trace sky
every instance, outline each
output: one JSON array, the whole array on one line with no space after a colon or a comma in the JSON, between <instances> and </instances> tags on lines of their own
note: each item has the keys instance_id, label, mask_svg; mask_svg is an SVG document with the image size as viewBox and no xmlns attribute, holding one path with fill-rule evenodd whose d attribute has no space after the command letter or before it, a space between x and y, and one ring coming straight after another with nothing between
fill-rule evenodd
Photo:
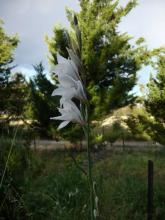
<instances>
[{"instance_id":1,"label":"sky","mask_svg":"<svg viewBox=\"0 0 165 220\"><path fill-rule=\"evenodd\" d=\"M0 17L4 22L4 28L8 34L13 34L18 33L20 41L19 45L15 52L15 63L18 65L14 71L22 71L26 76L33 75L34 71L32 65L39 63L41 60L48 71L49 68L47 56L48 56L48 50L45 41L45 35L52 36L52 30L56 23L68 27L69 25L65 12L65 7L69 7L76 11L80 9L78 0L0 0ZM128 34L135 37L135 39L139 37L144 37L150 49L151 48L165 46L165 0L139 0L138 6L134 9L123 19L119 26L119 30L122 32L128 32ZM138 73L139 83L147 83L151 69L150 67L146 67ZM119 0L120 4L125 5L129 0ZM134 90L138 90L138 88Z\"/></svg>"}]
</instances>

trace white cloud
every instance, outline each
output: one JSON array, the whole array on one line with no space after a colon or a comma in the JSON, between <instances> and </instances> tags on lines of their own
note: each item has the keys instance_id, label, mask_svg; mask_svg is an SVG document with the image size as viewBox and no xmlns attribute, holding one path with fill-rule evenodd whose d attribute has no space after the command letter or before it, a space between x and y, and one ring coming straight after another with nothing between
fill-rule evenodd
<instances>
[{"instance_id":1,"label":"white cloud","mask_svg":"<svg viewBox=\"0 0 165 220\"><path fill-rule=\"evenodd\" d=\"M16 50L15 54L15 63L19 65L24 66L27 64L35 64L43 60L45 65L48 67L47 56L47 46L44 40L46 34L51 34L53 28L56 23L60 23L65 26L69 24L68 23L65 13L65 5L76 10L78 9L78 1L68 0L59 0L61 1L55 0L0 0L0 6L1 4L0 11L1 17L5 23L5 29L9 34L13 34L18 33L20 38L20 42Z\"/></svg>"},{"instance_id":2,"label":"white cloud","mask_svg":"<svg viewBox=\"0 0 165 220\"><path fill-rule=\"evenodd\" d=\"M123 32L128 32L129 35L133 36L137 39L139 37L144 37L149 48L156 48L158 47L165 46L165 12L164 14L165 6L165 1L163 0L140 0L137 2L139 2L138 6L135 8L124 18L119 26L119 30ZM138 73L138 84L147 84L148 81L151 73L153 70L150 66L144 68L140 71ZM133 91L139 94L141 94L139 87L137 85ZM120 0L120 4L121 3L125 6L128 1L124 0Z\"/></svg>"},{"instance_id":3,"label":"white cloud","mask_svg":"<svg viewBox=\"0 0 165 220\"><path fill-rule=\"evenodd\" d=\"M48 66L47 59L47 47L44 41L45 34L51 34L53 28L56 23L61 23L64 25L68 25L65 12L65 5L75 10L79 10L78 0L9 0L0 0L0 13L1 17L5 22L5 28L9 34L19 33L21 42L18 47L16 51L16 58L15 62L21 67L19 68L30 69L30 64L36 64L42 60L46 66ZM150 48L153 48L165 45L165 12L164 14L165 6L165 0L139 0L139 5L135 8L124 18L119 26L119 30L123 32L128 32L128 34L133 36L136 38L143 36L146 40ZM146 69L139 73L139 82L147 82L149 77L149 73ZM120 0L120 3L124 5L129 1L127 0Z\"/></svg>"},{"instance_id":4,"label":"white cloud","mask_svg":"<svg viewBox=\"0 0 165 220\"><path fill-rule=\"evenodd\" d=\"M165 9L165 1L163 0L139 0L139 5L135 8L124 18L119 26L119 30L126 32L127 32L131 35L137 38L143 36L146 40L150 48L160 47L161 46L165 45L165 15L164 11Z\"/></svg>"}]
</instances>

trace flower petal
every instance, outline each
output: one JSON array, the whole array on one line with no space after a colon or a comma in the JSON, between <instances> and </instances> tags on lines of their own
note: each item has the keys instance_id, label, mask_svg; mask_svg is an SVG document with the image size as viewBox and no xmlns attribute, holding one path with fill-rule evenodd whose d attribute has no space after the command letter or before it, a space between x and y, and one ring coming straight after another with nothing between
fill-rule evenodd
<instances>
[{"instance_id":1,"label":"flower petal","mask_svg":"<svg viewBox=\"0 0 165 220\"><path fill-rule=\"evenodd\" d=\"M67 48L67 50L71 59L78 69L79 69L80 65L81 67L81 62L79 58L72 50Z\"/></svg>"},{"instance_id":2,"label":"flower petal","mask_svg":"<svg viewBox=\"0 0 165 220\"><path fill-rule=\"evenodd\" d=\"M67 62L67 59L62 56L58 53L57 54L57 62L59 63L63 63Z\"/></svg>"},{"instance_id":3,"label":"flower petal","mask_svg":"<svg viewBox=\"0 0 165 220\"><path fill-rule=\"evenodd\" d=\"M52 96L59 96L66 97L63 99L67 100L65 99L71 99L76 96L77 91L76 90L73 86L72 88L59 87L53 91Z\"/></svg>"},{"instance_id":4,"label":"flower petal","mask_svg":"<svg viewBox=\"0 0 165 220\"><path fill-rule=\"evenodd\" d=\"M61 96L60 103L60 108L58 108L58 112L59 111L61 115L53 118L52 119L64 121L59 125L58 129L60 129L64 127L70 122L76 122L81 124L81 125L85 123L85 121L82 115L81 114L80 110L77 106L72 100L72 98L76 98L80 100L80 102L87 100L86 96L82 82L78 72L81 67L81 62L78 57L73 51L68 49L68 52L71 59L67 59L63 57L59 54L57 54L57 59L58 63L55 68L55 74L58 78L59 83L58 88L57 88L53 91L52 96Z\"/></svg>"},{"instance_id":5,"label":"flower petal","mask_svg":"<svg viewBox=\"0 0 165 220\"><path fill-rule=\"evenodd\" d=\"M59 75L58 79L61 86L64 87L70 87L68 88L72 87L76 87L76 82L78 81L74 80L71 76L64 74L60 74L62 75Z\"/></svg>"},{"instance_id":6,"label":"flower petal","mask_svg":"<svg viewBox=\"0 0 165 220\"><path fill-rule=\"evenodd\" d=\"M69 124L71 122L69 121L63 121L58 127L57 129L59 130L63 128Z\"/></svg>"},{"instance_id":7,"label":"flower petal","mask_svg":"<svg viewBox=\"0 0 165 220\"><path fill-rule=\"evenodd\" d=\"M64 92L62 87L59 87L52 92L52 96L56 96L61 95L59 96L63 95L63 91Z\"/></svg>"},{"instance_id":8,"label":"flower petal","mask_svg":"<svg viewBox=\"0 0 165 220\"><path fill-rule=\"evenodd\" d=\"M64 114L66 113L62 114L61 116L57 116L52 119L58 120L62 120L67 121L65 120L70 121L71 121L71 117L70 114Z\"/></svg>"},{"instance_id":9,"label":"flower petal","mask_svg":"<svg viewBox=\"0 0 165 220\"><path fill-rule=\"evenodd\" d=\"M79 97L83 100L87 100L86 94L85 94L83 86L81 82L79 81L77 82L78 86L78 91Z\"/></svg>"},{"instance_id":10,"label":"flower petal","mask_svg":"<svg viewBox=\"0 0 165 220\"><path fill-rule=\"evenodd\" d=\"M80 78L78 74L75 72L77 71L74 66L72 61L70 60L66 60L68 61L64 64L65 63L58 64L56 65L53 72L56 74L54 75L60 76L58 75L62 75L64 74L69 75L76 80L79 80Z\"/></svg>"},{"instance_id":11,"label":"flower petal","mask_svg":"<svg viewBox=\"0 0 165 220\"><path fill-rule=\"evenodd\" d=\"M61 103L61 106L64 108L60 108L58 109L61 114L61 116L58 116L53 119L59 120L63 120L68 121L77 122L81 124L85 123L84 122L83 118L80 111L73 101L69 100L67 100L63 99Z\"/></svg>"}]
</instances>

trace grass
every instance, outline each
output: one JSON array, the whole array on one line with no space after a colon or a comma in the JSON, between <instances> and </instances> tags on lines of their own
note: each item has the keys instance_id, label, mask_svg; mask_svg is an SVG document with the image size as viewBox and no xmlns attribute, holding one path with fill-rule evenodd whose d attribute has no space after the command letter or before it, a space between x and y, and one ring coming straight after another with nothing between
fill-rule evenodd
<instances>
[{"instance_id":1,"label":"grass","mask_svg":"<svg viewBox=\"0 0 165 220\"><path fill-rule=\"evenodd\" d=\"M9 165L8 170L1 193L3 196L3 205L1 201L0 217L3 219L52 220L88 220L90 215L88 207L89 205L89 199L88 184L86 180L86 176L76 167L73 161L66 152L60 151L56 151L29 153L29 149L24 159L26 150L17 150L21 148L15 146ZM164 151L159 153L149 152L134 153L125 151L120 153L114 153L110 152L105 154L105 158L99 159L99 155L95 156L95 162L93 170L94 176L96 183L96 193L99 199L99 204L100 220L142 220L146 219L147 189L147 162L149 159L154 161L154 219L165 220L165 189L164 185L165 179L165 155ZM85 153L72 153L83 167L86 168ZM5 199L4 194L10 195ZM2 170L3 165L0 166ZM14 180L10 181L12 177Z\"/></svg>"},{"instance_id":2,"label":"grass","mask_svg":"<svg viewBox=\"0 0 165 220\"><path fill-rule=\"evenodd\" d=\"M104 170L104 172L100 178L103 180L101 182L102 190L100 194L101 202L100 200L101 208L101 219L112 219L130 220L128 219L141 220L146 219L147 195L147 162L149 159L154 161L155 170L154 173L154 219L165 219L165 213L164 209L165 205L165 190L163 184L165 180L165 166L162 170L165 160L164 156L160 155L154 156L156 155L145 153L125 153L123 154L112 155L112 157L105 160L96 165L97 169L97 177L102 170Z\"/></svg>"}]
</instances>

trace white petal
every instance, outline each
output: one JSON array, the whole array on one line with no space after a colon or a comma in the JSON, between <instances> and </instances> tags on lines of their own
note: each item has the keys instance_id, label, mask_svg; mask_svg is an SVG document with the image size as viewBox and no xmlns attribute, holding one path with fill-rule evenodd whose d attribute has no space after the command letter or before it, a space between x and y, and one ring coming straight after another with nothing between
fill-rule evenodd
<instances>
[{"instance_id":1,"label":"white petal","mask_svg":"<svg viewBox=\"0 0 165 220\"><path fill-rule=\"evenodd\" d=\"M62 114L66 113L65 112L65 110L61 108L58 108L58 111Z\"/></svg>"},{"instance_id":2,"label":"white petal","mask_svg":"<svg viewBox=\"0 0 165 220\"><path fill-rule=\"evenodd\" d=\"M80 111L73 101L69 100L67 100L63 99L63 104L62 102L64 112L63 113L65 112L66 114L69 113L70 117L71 120L76 121L80 123L82 121L83 121ZM61 112L61 109L60 110Z\"/></svg>"},{"instance_id":3,"label":"white petal","mask_svg":"<svg viewBox=\"0 0 165 220\"><path fill-rule=\"evenodd\" d=\"M53 120L56 120L56 117L52 117L49 119Z\"/></svg>"},{"instance_id":4,"label":"white petal","mask_svg":"<svg viewBox=\"0 0 165 220\"><path fill-rule=\"evenodd\" d=\"M61 116L54 117L54 119L59 120L68 121L77 122L81 123L81 120L80 120L78 115L74 114L76 113L72 111L67 111L66 113L65 109Z\"/></svg>"},{"instance_id":5,"label":"white petal","mask_svg":"<svg viewBox=\"0 0 165 220\"><path fill-rule=\"evenodd\" d=\"M54 74L55 72L55 75L59 76L57 75L61 74L62 70L62 66L61 68L60 64L57 64L54 69L53 72Z\"/></svg>"},{"instance_id":6,"label":"white petal","mask_svg":"<svg viewBox=\"0 0 165 220\"><path fill-rule=\"evenodd\" d=\"M59 83L58 88L53 91L52 95L55 96L61 96L60 103L60 108L58 109L61 115L53 118L54 119L64 121L60 124L59 129L60 129L66 126L70 121L75 122L82 124L84 123L84 120L79 109L76 105L72 100L73 96L74 97L82 101L86 99L86 95L79 75L78 72L79 67L81 67L81 62L77 56L70 50L68 50L71 59L67 59L58 54L57 53L57 58L58 64L55 68L55 74L57 75Z\"/></svg>"},{"instance_id":7,"label":"white petal","mask_svg":"<svg viewBox=\"0 0 165 220\"><path fill-rule=\"evenodd\" d=\"M64 74L60 75L59 75L58 79L61 86L64 87L68 87L68 88L72 87L76 87L76 85L77 83L75 82L78 82L71 77L71 76Z\"/></svg>"},{"instance_id":8,"label":"white petal","mask_svg":"<svg viewBox=\"0 0 165 220\"><path fill-rule=\"evenodd\" d=\"M56 96L64 94L63 93L63 89L64 88L60 87L56 89L55 89L52 94L52 96Z\"/></svg>"},{"instance_id":9,"label":"white petal","mask_svg":"<svg viewBox=\"0 0 165 220\"><path fill-rule=\"evenodd\" d=\"M69 100L65 103L64 104L64 108L68 108L68 111L70 111L70 115L72 115L73 120L79 122L80 124L83 120L82 116L80 111L73 101Z\"/></svg>"},{"instance_id":10,"label":"white petal","mask_svg":"<svg viewBox=\"0 0 165 220\"><path fill-rule=\"evenodd\" d=\"M72 106L72 110L75 112L79 119L83 118L82 117L80 111L75 104Z\"/></svg>"},{"instance_id":11,"label":"white petal","mask_svg":"<svg viewBox=\"0 0 165 220\"><path fill-rule=\"evenodd\" d=\"M72 50L67 48L67 50L71 59L77 67L80 67L81 66L81 62L79 58Z\"/></svg>"},{"instance_id":12,"label":"white petal","mask_svg":"<svg viewBox=\"0 0 165 220\"><path fill-rule=\"evenodd\" d=\"M57 62L59 63L63 63L67 62L67 59L62 56L58 53L57 54Z\"/></svg>"},{"instance_id":13,"label":"white petal","mask_svg":"<svg viewBox=\"0 0 165 220\"><path fill-rule=\"evenodd\" d=\"M78 73L78 69L75 63L71 60L69 60L70 64L74 70L76 74L78 77L79 78L80 78Z\"/></svg>"},{"instance_id":14,"label":"white petal","mask_svg":"<svg viewBox=\"0 0 165 220\"><path fill-rule=\"evenodd\" d=\"M61 116L57 116L52 119L59 120L63 120L66 121L64 120L71 121L70 118L71 120L71 118L69 114L62 114Z\"/></svg>"},{"instance_id":15,"label":"white petal","mask_svg":"<svg viewBox=\"0 0 165 220\"><path fill-rule=\"evenodd\" d=\"M73 101L65 99L66 98L62 98L61 100L61 104L62 108L58 108L59 111L61 115L53 118L53 119L65 121L71 122L69 121L76 122L82 124L84 123L84 121L80 111Z\"/></svg>"},{"instance_id":16,"label":"white petal","mask_svg":"<svg viewBox=\"0 0 165 220\"><path fill-rule=\"evenodd\" d=\"M78 92L80 99L84 100L88 99L86 97L86 93L85 95L84 89L81 82L79 81L77 82L78 86Z\"/></svg>"},{"instance_id":17,"label":"white petal","mask_svg":"<svg viewBox=\"0 0 165 220\"><path fill-rule=\"evenodd\" d=\"M70 88L60 87L58 88L53 91L52 96L61 96L66 98L63 98L64 100L69 99L71 99L76 96L77 92L75 88ZM61 107L62 103L60 100L61 105L60 105Z\"/></svg>"},{"instance_id":18,"label":"white petal","mask_svg":"<svg viewBox=\"0 0 165 220\"><path fill-rule=\"evenodd\" d=\"M64 64L65 63L58 64L56 65L53 72L55 73L55 75L59 76L64 74L69 75L76 80L77 80L79 79L77 75L76 71L73 66L71 61L67 60L68 61Z\"/></svg>"},{"instance_id":19,"label":"white petal","mask_svg":"<svg viewBox=\"0 0 165 220\"><path fill-rule=\"evenodd\" d=\"M64 99L63 98L63 103L64 109L71 110L74 108L76 108L76 106L74 102L70 100Z\"/></svg>"},{"instance_id":20,"label":"white petal","mask_svg":"<svg viewBox=\"0 0 165 220\"><path fill-rule=\"evenodd\" d=\"M65 121L63 122L59 125L57 129L59 130L63 128L71 122L69 121Z\"/></svg>"},{"instance_id":21,"label":"white petal","mask_svg":"<svg viewBox=\"0 0 165 220\"><path fill-rule=\"evenodd\" d=\"M69 75L76 80L80 80L80 77L78 73L78 68L74 62L75 61L69 60L71 59L66 59L61 56L60 57L59 53L57 57L58 63L55 67L54 71L52 71L56 74L55 75L65 74Z\"/></svg>"},{"instance_id":22,"label":"white petal","mask_svg":"<svg viewBox=\"0 0 165 220\"><path fill-rule=\"evenodd\" d=\"M73 99L71 98L75 97L81 100L85 100L87 99L85 94L84 89L81 82L80 81L76 81L72 79L69 77L67 77L68 79L69 80L64 83L63 81L62 84L64 86L58 86L60 87L54 90L52 95L55 96L55 95L59 95L65 97L65 99Z\"/></svg>"}]
</instances>

